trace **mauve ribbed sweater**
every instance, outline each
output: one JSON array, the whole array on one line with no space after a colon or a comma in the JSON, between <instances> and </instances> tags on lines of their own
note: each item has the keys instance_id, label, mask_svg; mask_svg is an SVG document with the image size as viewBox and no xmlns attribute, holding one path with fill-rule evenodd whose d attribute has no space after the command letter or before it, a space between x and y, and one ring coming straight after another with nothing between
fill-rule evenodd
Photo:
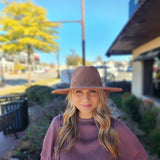
<instances>
[{"instance_id":1,"label":"mauve ribbed sweater","mask_svg":"<svg viewBox=\"0 0 160 160\"><path fill-rule=\"evenodd\" d=\"M61 151L59 155L54 159L55 143L57 137L57 133L62 123L62 119L63 119L62 115L59 115L54 118L48 130L44 139L43 146L41 154L41 160L112 160L111 156L110 156L104 148L100 146L98 139L98 130L96 126L93 118L89 119L84 119L78 118L79 127L80 135L79 139L74 146L72 150L72 152L63 152ZM120 144L119 148L121 157L116 160L147 160L148 155L147 154L137 138L126 126L124 123L119 120L115 119L114 120L114 127L117 132L118 132L120 140ZM64 146L65 147L66 143Z\"/></svg>"}]
</instances>

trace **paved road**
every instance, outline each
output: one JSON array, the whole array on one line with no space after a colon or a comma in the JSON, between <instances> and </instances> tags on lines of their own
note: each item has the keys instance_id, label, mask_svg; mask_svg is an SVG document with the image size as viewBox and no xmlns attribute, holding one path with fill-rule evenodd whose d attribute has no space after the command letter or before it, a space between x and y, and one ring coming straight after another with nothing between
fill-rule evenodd
<instances>
[{"instance_id":1,"label":"paved road","mask_svg":"<svg viewBox=\"0 0 160 160\"><path fill-rule=\"evenodd\" d=\"M15 74L17 75L13 74L14 75L8 74L4 74L5 78L5 83L6 83L4 87L0 87L0 90L8 89L8 88L16 86L23 85L28 83L28 75L27 73L25 74ZM53 71L49 71L51 72L43 72L41 73L31 72L31 81L34 82L45 79L54 78L58 77L57 76L57 72Z\"/></svg>"}]
</instances>

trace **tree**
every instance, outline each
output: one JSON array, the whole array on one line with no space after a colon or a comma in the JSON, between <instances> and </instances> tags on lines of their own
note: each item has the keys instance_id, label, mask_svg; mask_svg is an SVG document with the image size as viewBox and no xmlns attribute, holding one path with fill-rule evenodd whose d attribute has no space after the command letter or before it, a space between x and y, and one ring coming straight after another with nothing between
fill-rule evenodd
<instances>
[{"instance_id":1,"label":"tree","mask_svg":"<svg viewBox=\"0 0 160 160\"><path fill-rule=\"evenodd\" d=\"M70 52L71 50L72 54L67 56L66 61L66 63L69 67L70 65L76 67L74 66L82 65L82 57L80 57L77 53L76 55L75 50L71 49ZM91 63L90 62L86 60L86 65L90 65Z\"/></svg>"},{"instance_id":2,"label":"tree","mask_svg":"<svg viewBox=\"0 0 160 160\"><path fill-rule=\"evenodd\" d=\"M25 67L19 63L18 63L14 66L14 70L18 71L22 71L25 70Z\"/></svg>"},{"instance_id":3,"label":"tree","mask_svg":"<svg viewBox=\"0 0 160 160\"><path fill-rule=\"evenodd\" d=\"M102 62L102 58L103 57L99 56L97 57L97 61L98 61Z\"/></svg>"},{"instance_id":4,"label":"tree","mask_svg":"<svg viewBox=\"0 0 160 160\"><path fill-rule=\"evenodd\" d=\"M67 56L66 61L66 63L69 67L70 65L75 66L77 66L82 63L81 62L82 58L77 54L73 53L72 54Z\"/></svg>"},{"instance_id":5,"label":"tree","mask_svg":"<svg viewBox=\"0 0 160 160\"><path fill-rule=\"evenodd\" d=\"M11 1L13 2L4 3L5 7L2 11L0 17L0 49L6 54L13 54L19 53L22 51L26 51L26 52L28 56L28 82L30 86L31 84L31 79L30 75L31 69L31 63L30 56L34 53L35 49L37 51L41 51L47 53L56 53L59 48L58 45L55 40L58 39L56 30L60 25L56 23L50 22L47 20L46 15L46 10L39 6L34 5L34 4L29 1L25 2L15 2Z\"/></svg>"}]
</instances>

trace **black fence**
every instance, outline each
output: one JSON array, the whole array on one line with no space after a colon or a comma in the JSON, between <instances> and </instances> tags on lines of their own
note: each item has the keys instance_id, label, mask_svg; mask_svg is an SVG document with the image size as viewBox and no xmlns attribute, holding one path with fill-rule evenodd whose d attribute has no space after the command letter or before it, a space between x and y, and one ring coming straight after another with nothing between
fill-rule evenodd
<instances>
[{"instance_id":1,"label":"black fence","mask_svg":"<svg viewBox=\"0 0 160 160\"><path fill-rule=\"evenodd\" d=\"M127 81L123 80L125 81L118 81L110 82L106 83L106 86L111 87L116 87L121 88L124 90L120 92L114 92L116 93L113 92L109 93L114 95L115 93L116 95L119 94L123 94L127 92L131 93L131 83L133 82Z\"/></svg>"},{"instance_id":2,"label":"black fence","mask_svg":"<svg viewBox=\"0 0 160 160\"><path fill-rule=\"evenodd\" d=\"M8 118L12 112L15 112L15 116L12 123L12 125L13 127L6 128L11 132L19 131L23 131L28 125L29 124L28 109L27 97L25 95L15 94L11 94L13 95L9 95L1 97L0 98L0 117L8 116ZM9 122L9 117L8 119ZM15 111L16 109L16 113Z\"/></svg>"}]
</instances>

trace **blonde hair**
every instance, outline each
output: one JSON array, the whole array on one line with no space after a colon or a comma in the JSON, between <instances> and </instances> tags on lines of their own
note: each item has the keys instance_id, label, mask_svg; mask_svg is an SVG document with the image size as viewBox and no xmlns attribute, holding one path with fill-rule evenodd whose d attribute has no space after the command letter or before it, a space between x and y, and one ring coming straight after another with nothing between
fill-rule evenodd
<instances>
[{"instance_id":1,"label":"blonde hair","mask_svg":"<svg viewBox=\"0 0 160 160\"><path fill-rule=\"evenodd\" d=\"M99 100L100 98L99 103L97 107L93 112L93 117L97 127L99 130L98 137L100 145L104 147L106 151L110 153L113 158L116 158L120 156L118 148L119 146L119 138L118 134L115 130L111 125L111 121L112 117L110 110L106 103L106 99L105 92L102 90L98 90ZM72 101L72 97L73 91L70 91L67 97L68 103L67 107L63 115L63 125L58 135L57 142L56 155L61 151L64 144L64 143L69 142L65 149L63 150L67 151L71 150L77 140L79 135L77 119L78 114L78 110L77 109L74 105Z\"/></svg>"}]
</instances>

